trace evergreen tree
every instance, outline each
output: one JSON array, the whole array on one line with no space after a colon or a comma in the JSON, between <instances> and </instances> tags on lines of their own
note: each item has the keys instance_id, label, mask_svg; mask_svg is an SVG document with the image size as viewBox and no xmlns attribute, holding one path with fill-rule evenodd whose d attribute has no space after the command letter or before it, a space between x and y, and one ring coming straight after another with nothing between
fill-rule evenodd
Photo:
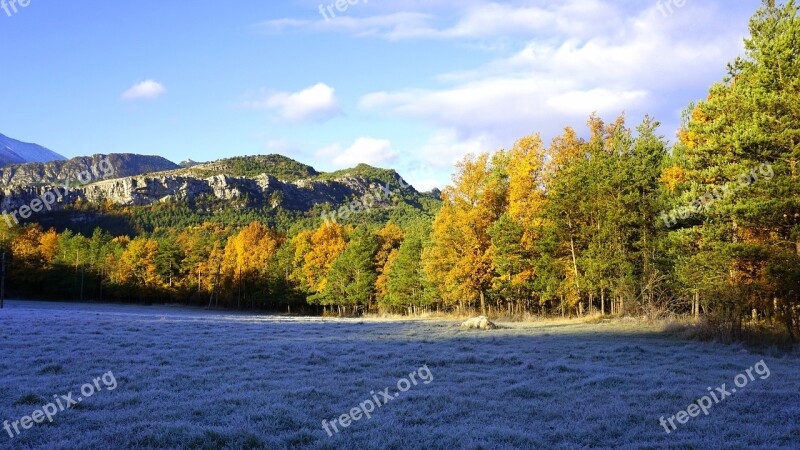
<instances>
[{"instance_id":1,"label":"evergreen tree","mask_svg":"<svg viewBox=\"0 0 800 450\"><path fill-rule=\"evenodd\" d=\"M430 226L423 222L408 230L404 239L397 252L397 256L391 264L387 282L387 291L385 303L390 306L408 309L415 306L426 306L432 298L426 295L426 281L422 261L422 256L425 243L430 233Z\"/></svg>"},{"instance_id":2,"label":"evergreen tree","mask_svg":"<svg viewBox=\"0 0 800 450\"><path fill-rule=\"evenodd\" d=\"M364 227L359 227L350 234L350 241L344 251L333 262L329 271L325 288L317 297L321 303L351 307L355 310L362 306L369 305L374 299L374 290L377 273L374 260L379 248L378 239Z\"/></svg>"}]
</instances>

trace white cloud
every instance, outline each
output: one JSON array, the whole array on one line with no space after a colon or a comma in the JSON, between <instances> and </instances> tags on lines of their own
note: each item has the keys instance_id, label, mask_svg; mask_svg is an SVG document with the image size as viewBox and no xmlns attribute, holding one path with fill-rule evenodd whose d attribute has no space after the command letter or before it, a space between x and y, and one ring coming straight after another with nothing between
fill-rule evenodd
<instances>
[{"instance_id":1,"label":"white cloud","mask_svg":"<svg viewBox=\"0 0 800 450\"><path fill-rule=\"evenodd\" d=\"M430 191L435 188L441 188L446 185L441 183L438 179L425 179L416 181L411 180L407 180L417 191L421 192L425 192Z\"/></svg>"},{"instance_id":2,"label":"white cloud","mask_svg":"<svg viewBox=\"0 0 800 450\"><path fill-rule=\"evenodd\" d=\"M316 153L316 157L327 158L331 159L334 166L342 168L350 168L362 163L380 167L392 163L397 158L398 154L393 149L390 141L368 137L360 137L349 147L345 149L340 144L332 144L321 149Z\"/></svg>"},{"instance_id":3,"label":"white cloud","mask_svg":"<svg viewBox=\"0 0 800 450\"><path fill-rule=\"evenodd\" d=\"M539 6L533 6L528 3L516 5L491 2L475 4L467 8L457 22L448 27L440 28L431 36L445 38L483 38L495 36L536 36L560 34L568 34L572 36L585 35L596 29L601 21L597 20L598 15L613 17L614 6L595 0L573 0L564 2L544 2Z\"/></svg>"},{"instance_id":4,"label":"white cloud","mask_svg":"<svg viewBox=\"0 0 800 450\"><path fill-rule=\"evenodd\" d=\"M434 18L428 14L418 13L398 12L389 14L366 17L339 16L330 21L318 20L278 19L263 21L258 26L259 30L269 33L280 33L293 30L302 30L314 32L340 32L362 37L367 36L380 36L392 39L400 39L414 37L427 37L436 33L435 29L430 28L429 22Z\"/></svg>"},{"instance_id":5,"label":"white cloud","mask_svg":"<svg viewBox=\"0 0 800 450\"><path fill-rule=\"evenodd\" d=\"M400 174L419 191L428 191L435 187L442 188L451 183L451 173L455 163L462 159L465 154L470 153L475 154L499 148L497 142L493 141L487 136L474 136L470 137L460 136L455 129L443 129L435 132L424 144L409 151L402 152L405 158L394 165Z\"/></svg>"},{"instance_id":6,"label":"white cloud","mask_svg":"<svg viewBox=\"0 0 800 450\"><path fill-rule=\"evenodd\" d=\"M163 95L166 91L165 87L161 84L151 79L148 79L132 86L122 94L121 99L126 100L155 99Z\"/></svg>"},{"instance_id":7,"label":"white cloud","mask_svg":"<svg viewBox=\"0 0 800 450\"><path fill-rule=\"evenodd\" d=\"M291 123L321 121L326 121L342 113L341 107L333 88L323 83L319 83L298 92L265 92L258 98L242 102L243 107L254 109L265 109L275 111L277 118Z\"/></svg>"},{"instance_id":8,"label":"white cloud","mask_svg":"<svg viewBox=\"0 0 800 450\"><path fill-rule=\"evenodd\" d=\"M453 149L475 149L483 145L507 145L522 136L538 131L558 131L565 125L576 122L583 123L593 111L614 116L627 108L639 106L646 97L645 92L622 87L601 89L583 86L568 79L531 74L526 77L512 78L492 77L439 90L410 90L391 93L384 92L367 95L360 102L364 108L382 111L388 114L412 118L442 129L429 145L441 144L441 149L450 144ZM429 158L438 158L441 153L426 152Z\"/></svg>"},{"instance_id":9,"label":"white cloud","mask_svg":"<svg viewBox=\"0 0 800 450\"><path fill-rule=\"evenodd\" d=\"M463 136L455 129L440 129L435 132L424 145L414 152L415 159L425 161L425 163L413 164L409 168L414 171L416 178L427 177L433 177L437 169L449 169L465 155L469 153L475 154L497 149L500 143L492 140L488 135Z\"/></svg>"},{"instance_id":10,"label":"white cloud","mask_svg":"<svg viewBox=\"0 0 800 450\"><path fill-rule=\"evenodd\" d=\"M294 30L317 32L339 32L361 37L366 36L377 36L392 40L419 39L478 39L502 36L522 36L551 35L555 33L587 35L598 28L610 26L613 18L619 16L617 7L601 0L571 0L559 3L543 0L534 1L496 2L479 1L441 2L384 2L380 7L384 13L371 15L357 15L366 10L352 11L328 20L308 20L285 18L267 20L260 23L258 28L269 33L278 33ZM596 20L600 16L605 17L603 21Z\"/></svg>"},{"instance_id":11,"label":"white cloud","mask_svg":"<svg viewBox=\"0 0 800 450\"><path fill-rule=\"evenodd\" d=\"M715 17L715 7L688 5L667 20L652 6L632 14L612 13L615 8L608 4L607 19L599 22L595 16L608 3L597 0L571 1L554 15L550 12L527 11L527 19L555 32L549 39L531 39L517 52L474 69L439 75L438 80L445 86L425 89L414 88L374 92L363 96L360 102L362 108L392 116L415 119L458 137L454 141L473 141L479 138L485 143L507 146L523 135L541 131L546 140L568 125L580 127L592 112L611 120L624 111L637 122L647 112L675 127L679 118L671 116L693 98L684 93L699 86L708 86L723 75L725 64L740 53L742 31L721 25L686 34L687 29L697 28L697 17ZM489 29L504 16L512 26L521 10L491 3L482 7L488 14L480 18L467 15L456 27L445 29L442 33L476 36L478 29ZM570 35L566 24L574 24L576 31ZM672 136L673 129L664 129L664 134ZM586 10L577 9L578 4L586 5Z\"/></svg>"}]
</instances>

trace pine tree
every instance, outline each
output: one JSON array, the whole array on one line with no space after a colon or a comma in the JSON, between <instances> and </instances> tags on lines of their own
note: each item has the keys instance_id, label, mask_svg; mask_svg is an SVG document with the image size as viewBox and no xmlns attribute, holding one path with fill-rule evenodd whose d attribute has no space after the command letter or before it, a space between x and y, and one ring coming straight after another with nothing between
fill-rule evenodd
<instances>
[{"instance_id":1,"label":"pine tree","mask_svg":"<svg viewBox=\"0 0 800 450\"><path fill-rule=\"evenodd\" d=\"M793 0L777 6L774 1L766 1L751 20L749 38L745 40L746 56L729 65L729 77L711 88L707 99L694 107L681 134L681 139L686 146L688 198L695 198L694 210L701 217L687 224L697 229L699 255L694 256L714 269L698 288L708 298L720 300L711 305L715 316L734 338L740 334L742 320L754 309L764 315L779 318L791 334L800 335L800 325L797 316L800 270L800 186L797 176L797 163L800 156L800 69L800 21L797 4Z\"/></svg>"},{"instance_id":2,"label":"pine tree","mask_svg":"<svg viewBox=\"0 0 800 450\"><path fill-rule=\"evenodd\" d=\"M350 240L345 250L332 263L324 290L315 297L323 304L344 306L353 308L354 312L360 307L372 303L375 294L374 290L377 273L375 265L375 257L379 249L378 239L364 227L359 227L351 233Z\"/></svg>"},{"instance_id":3,"label":"pine tree","mask_svg":"<svg viewBox=\"0 0 800 450\"><path fill-rule=\"evenodd\" d=\"M429 291L426 281L422 261L422 256L425 243L430 235L431 229L429 225L423 222L408 230L404 239L397 252L397 256L391 264L387 279L387 291L385 302L389 306L407 309L429 305L432 297L425 295Z\"/></svg>"}]
</instances>

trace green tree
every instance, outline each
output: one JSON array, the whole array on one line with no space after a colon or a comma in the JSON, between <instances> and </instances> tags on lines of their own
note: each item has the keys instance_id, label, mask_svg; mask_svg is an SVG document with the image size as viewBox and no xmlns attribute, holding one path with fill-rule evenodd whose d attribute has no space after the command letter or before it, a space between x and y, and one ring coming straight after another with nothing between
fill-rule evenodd
<instances>
[{"instance_id":1,"label":"green tree","mask_svg":"<svg viewBox=\"0 0 800 450\"><path fill-rule=\"evenodd\" d=\"M431 231L430 224L423 222L407 230L405 238L399 248L397 256L391 265L391 269L388 276L387 291L385 302L388 306L398 307L410 310L414 307L419 307L429 305L432 299L426 294L428 290L422 261L423 249Z\"/></svg>"},{"instance_id":2,"label":"green tree","mask_svg":"<svg viewBox=\"0 0 800 450\"><path fill-rule=\"evenodd\" d=\"M325 289L317 296L322 304L336 305L350 307L355 311L361 306L370 304L374 298L375 282L378 276L375 265L375 257L379 249L378 238L364 226L356 228L351 234L349 242L346 249L333 262L329 271Z\"/></svg>"},{"instance_id":3,"label":"green tree","mask_svg":"<svg viewBox=\"0 0 800 450\"><path fill-rule=\"evenodd\" d=\"M703 202L694 206L699 217L682 225L697 229L696 259L714 263L707 279L697 287L707 298L720 300L709 304L715 318L730 337L739 337L743 319L757 314L780 319L793 337L800 335L800 325L797 316L799 286L793 284L798 278L800 254L800 186L797 176L797 163L800 156L800 68L800 21L797 4L792 0L782 5L767 0L750 21L750 37L745 40L745 56L730 64L728 77L711 87L708 98L694 107L680 136L686 147L687 185L684 198L705 198ZM719 189L726 182L731 189Z\"/></svg>"}]
</instances>

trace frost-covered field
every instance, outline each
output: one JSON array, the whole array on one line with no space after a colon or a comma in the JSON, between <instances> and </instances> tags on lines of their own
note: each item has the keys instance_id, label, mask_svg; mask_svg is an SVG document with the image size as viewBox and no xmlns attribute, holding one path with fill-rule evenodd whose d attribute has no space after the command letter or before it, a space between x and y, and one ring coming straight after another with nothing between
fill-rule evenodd
<instances>
[{"instance_id":1,"label":"frost-covered field","mask_svg":"<svg viewBox=\"0 0 800 450\"><path fill-rule=\"evenodd\" d=\"M341 320L238 315L177 308L8 302L0 314L0 420L16 421L53 400L110 371L119 385L113 390L103 389L73 408L57 414L52 423L36 424L13 439L0 429L0 448L396 448L800 448L800 357L748 352L741 347L674 340L630 322L593 325L565 322L512 325L494 332L462 331L452 323L431 321L407 322ZM766 380L757 376L744 388L668 435L659 423L660 416L670 417L707 392L707 387L732 386L735 377L763 359L771 372ZM426 364L434 379L428 384L420 383L376 411L330 437L322 428L322 420L335 420L386 387L397 393L397 381Z\"/></svg>"}]
</instances>

